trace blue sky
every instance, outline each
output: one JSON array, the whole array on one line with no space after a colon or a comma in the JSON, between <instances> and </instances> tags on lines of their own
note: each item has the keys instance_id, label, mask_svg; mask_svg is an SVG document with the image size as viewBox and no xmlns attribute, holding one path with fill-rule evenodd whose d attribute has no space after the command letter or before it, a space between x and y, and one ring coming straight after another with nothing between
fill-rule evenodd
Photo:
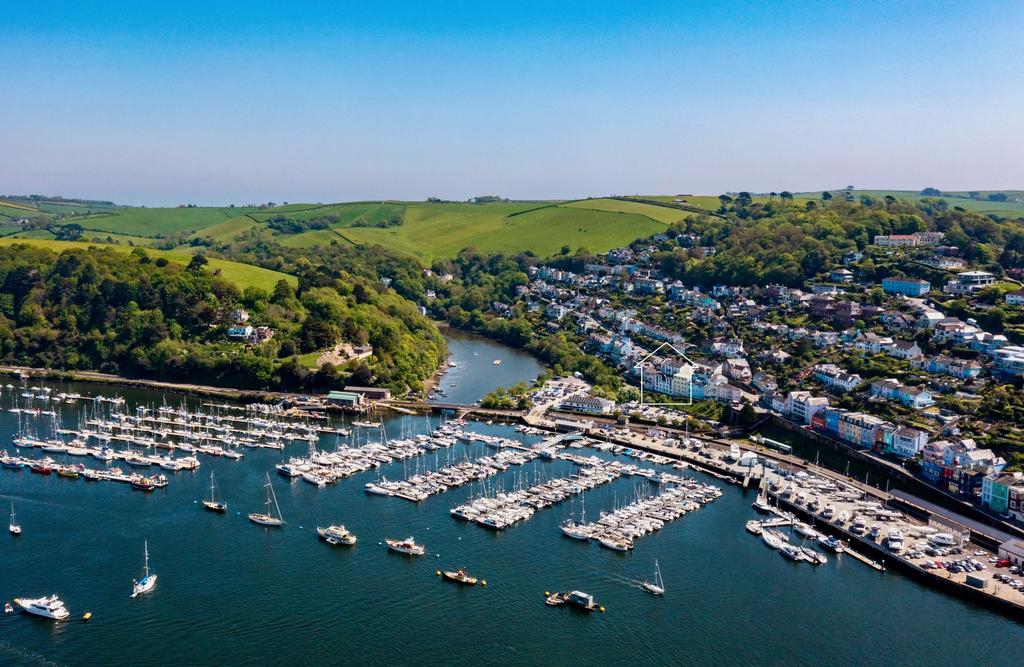
<instances>
[{"instance_id":1,"label":"blue sky","mask_svg":"<svg viewBox=\"0 0 1024 667\"><path fill-rule=\"evenodd\" d=\"M128 203L161 204L445 197L458 199L481 194L534 198L643 193L704 193L861 187L971 189L1024 187L1024 2L683 2L577 3L221 2L52 2L4 3L0 35L0 192L97 197Z\"/></svg>"}]
</instances>

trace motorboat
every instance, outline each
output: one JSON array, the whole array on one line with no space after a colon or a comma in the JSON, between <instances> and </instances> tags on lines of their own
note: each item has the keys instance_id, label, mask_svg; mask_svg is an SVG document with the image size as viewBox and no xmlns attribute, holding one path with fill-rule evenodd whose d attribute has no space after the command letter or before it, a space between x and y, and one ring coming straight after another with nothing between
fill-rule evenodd
<instances>
[{"instance_id":1,"label":"motorboat","mask_svg":"<svg viewBox=\"0 0 1024 667\"><path fill-rule=\"evenodd\" d=\"M806 559L804 553L799 547L789 544L783 544L780 551L782 556L794 562L799 562Z\"/></svg>"},{"instance_id":2,"label":"motorboat","mask_svg":"<svg viewBox=\"0 0 1024 667\"><path fill-rule=\"evenodd\" d=\"M949 533L939 532L931 535L927 538L928 542L936 546L960 546L953 535Z\"/></svg>"},{"instance_id":3,"label":"motorboat","mask_svg":"<svg viewBox=\"0 0 1024 667\"><path fill-rule=\"evenodd\" d=\"M762 540L770 547L777 550L782 548L785 542L779 535L777 531L766 529L761 533Z\"/></svg>"},{"instance_id":4,"label":"motorboat","mask_svg":"<svg viewBox=\"0 0 1024 667\"><path fill-rule=\"evenodd\" d=\"M60 621L67 619L70 615L63 602L55 594L48 597L36 598L32 599L26 598L15 598L13 603L24 612L42 617Z\"/></svg>"},{"instance_id":5,"label":"motorboat","mask_svg":"<svg viewBox=\"0 0 1024 667\"><path fill-rule=\"evenodd\" d=\"M466 568L461 568L456 571L442 571L441 574L444 579L458 583L471 586L477 584L478 579L467 574Z\"/></svg>"},{"instance_id":6,"label":"motorboat","mask_svg":"<svg viewBox=\"0 0 1024 667\"><path fill-rule=\"evenodd\" d=\"M763 530L761 522L757 520L751 520L745 523L746 530L752 534L757 535L761 535Z\"/></svg>"},{"instance_id":7,"label":"motorboat","mask_svg":"<svg viewBox=\"0 0 1024 667\"><path fill-rule=\"evenodd\" d=\"M804 559L811 563L813 565L821 565L827 563L827 557L819 552L807 546L801 546L800 549L804 555Z\"/></svg>"},{"instance_id":8,"label":"motorboat","mask_svg":"<svg viewBox=\"0 0 1024 667\"><path fill-rule=\"evenodd\" d=\"M831 535L827 536L822 535L822 536L818 538L818 542L825 548L838 554L845 552L845 547L842 541Z\"/></svg>"},{"instance_id":9,"label":"motorboat","mask_svg":"<svg viewBox=\"0 0 1024 667\"><path fill-rule=\"evenodd\" d=\"M425 546L415 542L413 537L409 537L403 540L399 540L390 538L385 539L386 544L389 549L396 552L411 555L423 555L425 552Z\"/></svg>"},{"instance_id":10,"label":"motorboat","mask_svg":"<svg viewBox=\"0 0 1024 667\"><path fill-rule=\"evenodd\" d=\"M148 542L144 542L144 576L139 580L133 581L133 585L131 597L135 598L141 595L151 592L157 583L157 575L150 573L148 561Z\"/></svg>"},{"instance_id":11,"label":"motorboat","mask_svg":"<svg viewBox=\"0 0 1024 667\"><path fill-rule=\"evenodd\" d=\"M364 487L365 492L372 495L392 496L393 492L389 490L378 484L372 483L366 483Z\"/></svg>"},{"instance_id":12,"label":"motorboat","mask_svg":"<svg viewBox=\"0 0 1024 667\"><path fill-rule=\"evenodd\" d=\"M888 550L895 554L900 554L903 550L904 546L902 532L897 528L893 528L888 533L886 539L886 546Z\"/></svg>"},{"instance_id":13,"label":"motorboat","mask_svg":"<svg viewBox=\"0 0 1024 667\"><path fill-rule=\"evenodd\" d=\"M317 527L316 529L320 538L332 545L344 545L348 546L356 544L357 540L356 536L348 531L343 525L332 525L325 528Z\"/></svg>"}]
</instances>

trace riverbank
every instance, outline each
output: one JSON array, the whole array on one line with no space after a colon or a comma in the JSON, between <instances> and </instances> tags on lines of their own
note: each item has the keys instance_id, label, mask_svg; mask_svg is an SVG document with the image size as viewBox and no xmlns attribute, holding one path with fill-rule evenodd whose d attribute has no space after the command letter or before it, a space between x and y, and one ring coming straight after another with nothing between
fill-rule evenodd
<instances>
[{"instance_id":1,"label":"riverbank","mask_svg":"<svg viewBox=\"0 0 1024 667\"><path fill-rule=\"evenodd\" d=\"M221 387L191 383L177 383L89 371L71 371L2 365L0 369L0 373L9 375L67 382L80 382L121 385L170 391L197 396L218 398L249 402L274 402L298 396L298 394L265 390L247 390Z\"/></svg>"}]
</instances>

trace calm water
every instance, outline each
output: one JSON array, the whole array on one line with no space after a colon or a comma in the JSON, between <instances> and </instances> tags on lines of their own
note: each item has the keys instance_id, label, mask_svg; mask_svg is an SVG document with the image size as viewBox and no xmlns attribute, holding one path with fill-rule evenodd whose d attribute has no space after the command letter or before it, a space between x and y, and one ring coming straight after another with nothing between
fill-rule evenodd
<instances>
[{"instance_id":1,"label":"calm water","mask_svg":"<svg viewBox=\"0 0 1024 667\"><path fill-rule=\"evenodd\" d=\"M521 382L532 382L545 369L534 357L522 351L498 344L482 336L447 327L444 331L447 341L451 360L457 364L443 375L438 387L445 392L437 396L437 401L470 404L495 388L511 386ZM494 365L494 360L501 360L502 364Z\"/></svg>"},{"instance_id":2,"label":"calm water","mask_svg":"<svg viewBox=\"0 0 1024 667\"><path fill-rule=\"evenodd\" d=\"M498 664L640 663L649 664L963 664L978 658L1014 655L1020 648L1022 626L983 609L936 593L896 573L880 574L850 559L816 568L789 563L743 530L753 497L730 485L719 500L638 541L636 550L624 555L562 537L557 524L577 508L568 503L538 512L533 518L499 534L449 518L448 510L475 490L465 486L415 505L399 499L365 495L361 486L379 475L372 470L323 489L271 475L288 526L272 531L249 523L244 514L262 508L262 477L280 457L278 451L248 451L241 462L203 457L199 472L174 474L168 489L145 495L120 484L95 483L0 470L0 511L13 499L25 532L19 539L0 534L0 598L60 593L75 618L90 609L93 621L58 624L19 615L0 617L0 664L301 664L305 663ZM592 615L544 607L544 591L574 589L590 591L608 612ZM586 494L588 516L630 496L639 482L624 478ZM145 599L129 600L132 579L141 572L143 540L149 540L152 570L160 576L156 591ZM331 548L316 539L315 525L342 522L361 539L354 548ZM537 462L492 478L509 488L520 475L568 475L576 468L564 462ZM409 558L385 552L381 539L411 535L428 546L427 557ZM231 510L226 516L211 515L194 502L205 494L211 469ZM490 585L468 589L439 581L433 571L465 565ZM644 594L635 582L651 575L655 557L660 560L668 592L662 599ZM427 428L424 417L398 417L387 422L388 434ZM161 402L163 393L124 389L129 404ZM16 427L15 414L0 414L0 442L7 444ZM382 467L389 479L414 471L416 461ZM476 457L489 449L458 444L451 455ZM475 424L474 431L515 435L509 426ZM419 465L443 463L447 452L421 457ZM82 384L77 390L89 394L114 389Z\"/></svg>"}]
</instances>

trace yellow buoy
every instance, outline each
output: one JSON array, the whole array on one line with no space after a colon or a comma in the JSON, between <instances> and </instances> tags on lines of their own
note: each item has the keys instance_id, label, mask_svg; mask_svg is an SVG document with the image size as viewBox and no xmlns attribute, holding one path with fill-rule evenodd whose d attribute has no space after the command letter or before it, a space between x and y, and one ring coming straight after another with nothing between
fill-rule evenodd
<instances>
[{"instance_id":1,"label":"yellow buoy","mask_svg":"<svg viewBox=\"0 0 1024 667\"><path fill-rule=\"evenodd\" d=\"M481 582L482 586L487 586L487 582L486 580L482 580Z\"/></svg>"},{"instance_id":2,"label":"yellow buoy","mask_svg":"<svg viewBox=\"0 0 1024 667\"><path fill-rule=\"evenodd\" d=\"M601 613L605 612L605 607L601 606L599 609Z\"/></svg>"},{"instance_id":3,"label":"yellow buoy","mask_svg":"<svg viewBox=\"0 0 1024 667\"><path fill-rule=\"evenodd\" d=\"M439 570L436 571L436 576L441 576L441 571Z\"/></svg>"},{"instance_id":4,"label":"yellow buoy","mask_svg":"<svg viewBox=\"0 0 1024 667\"><path fill-rule=\"evenodd\" d=\"M544 592L545 596L550 596L550 592L546 591Z\"/></svg>"},{"instance_id":5,"label":"yellow buoy","mask_svg":"<svg viewBox=\"0 0 1024 667\"><path fill-rule=\"evenodd\" d=\"M93 613L89 612L85 612L87 613L84 613L82 619L83 621L87 621L91 619Z\"/></svg>"}]
</instances>

